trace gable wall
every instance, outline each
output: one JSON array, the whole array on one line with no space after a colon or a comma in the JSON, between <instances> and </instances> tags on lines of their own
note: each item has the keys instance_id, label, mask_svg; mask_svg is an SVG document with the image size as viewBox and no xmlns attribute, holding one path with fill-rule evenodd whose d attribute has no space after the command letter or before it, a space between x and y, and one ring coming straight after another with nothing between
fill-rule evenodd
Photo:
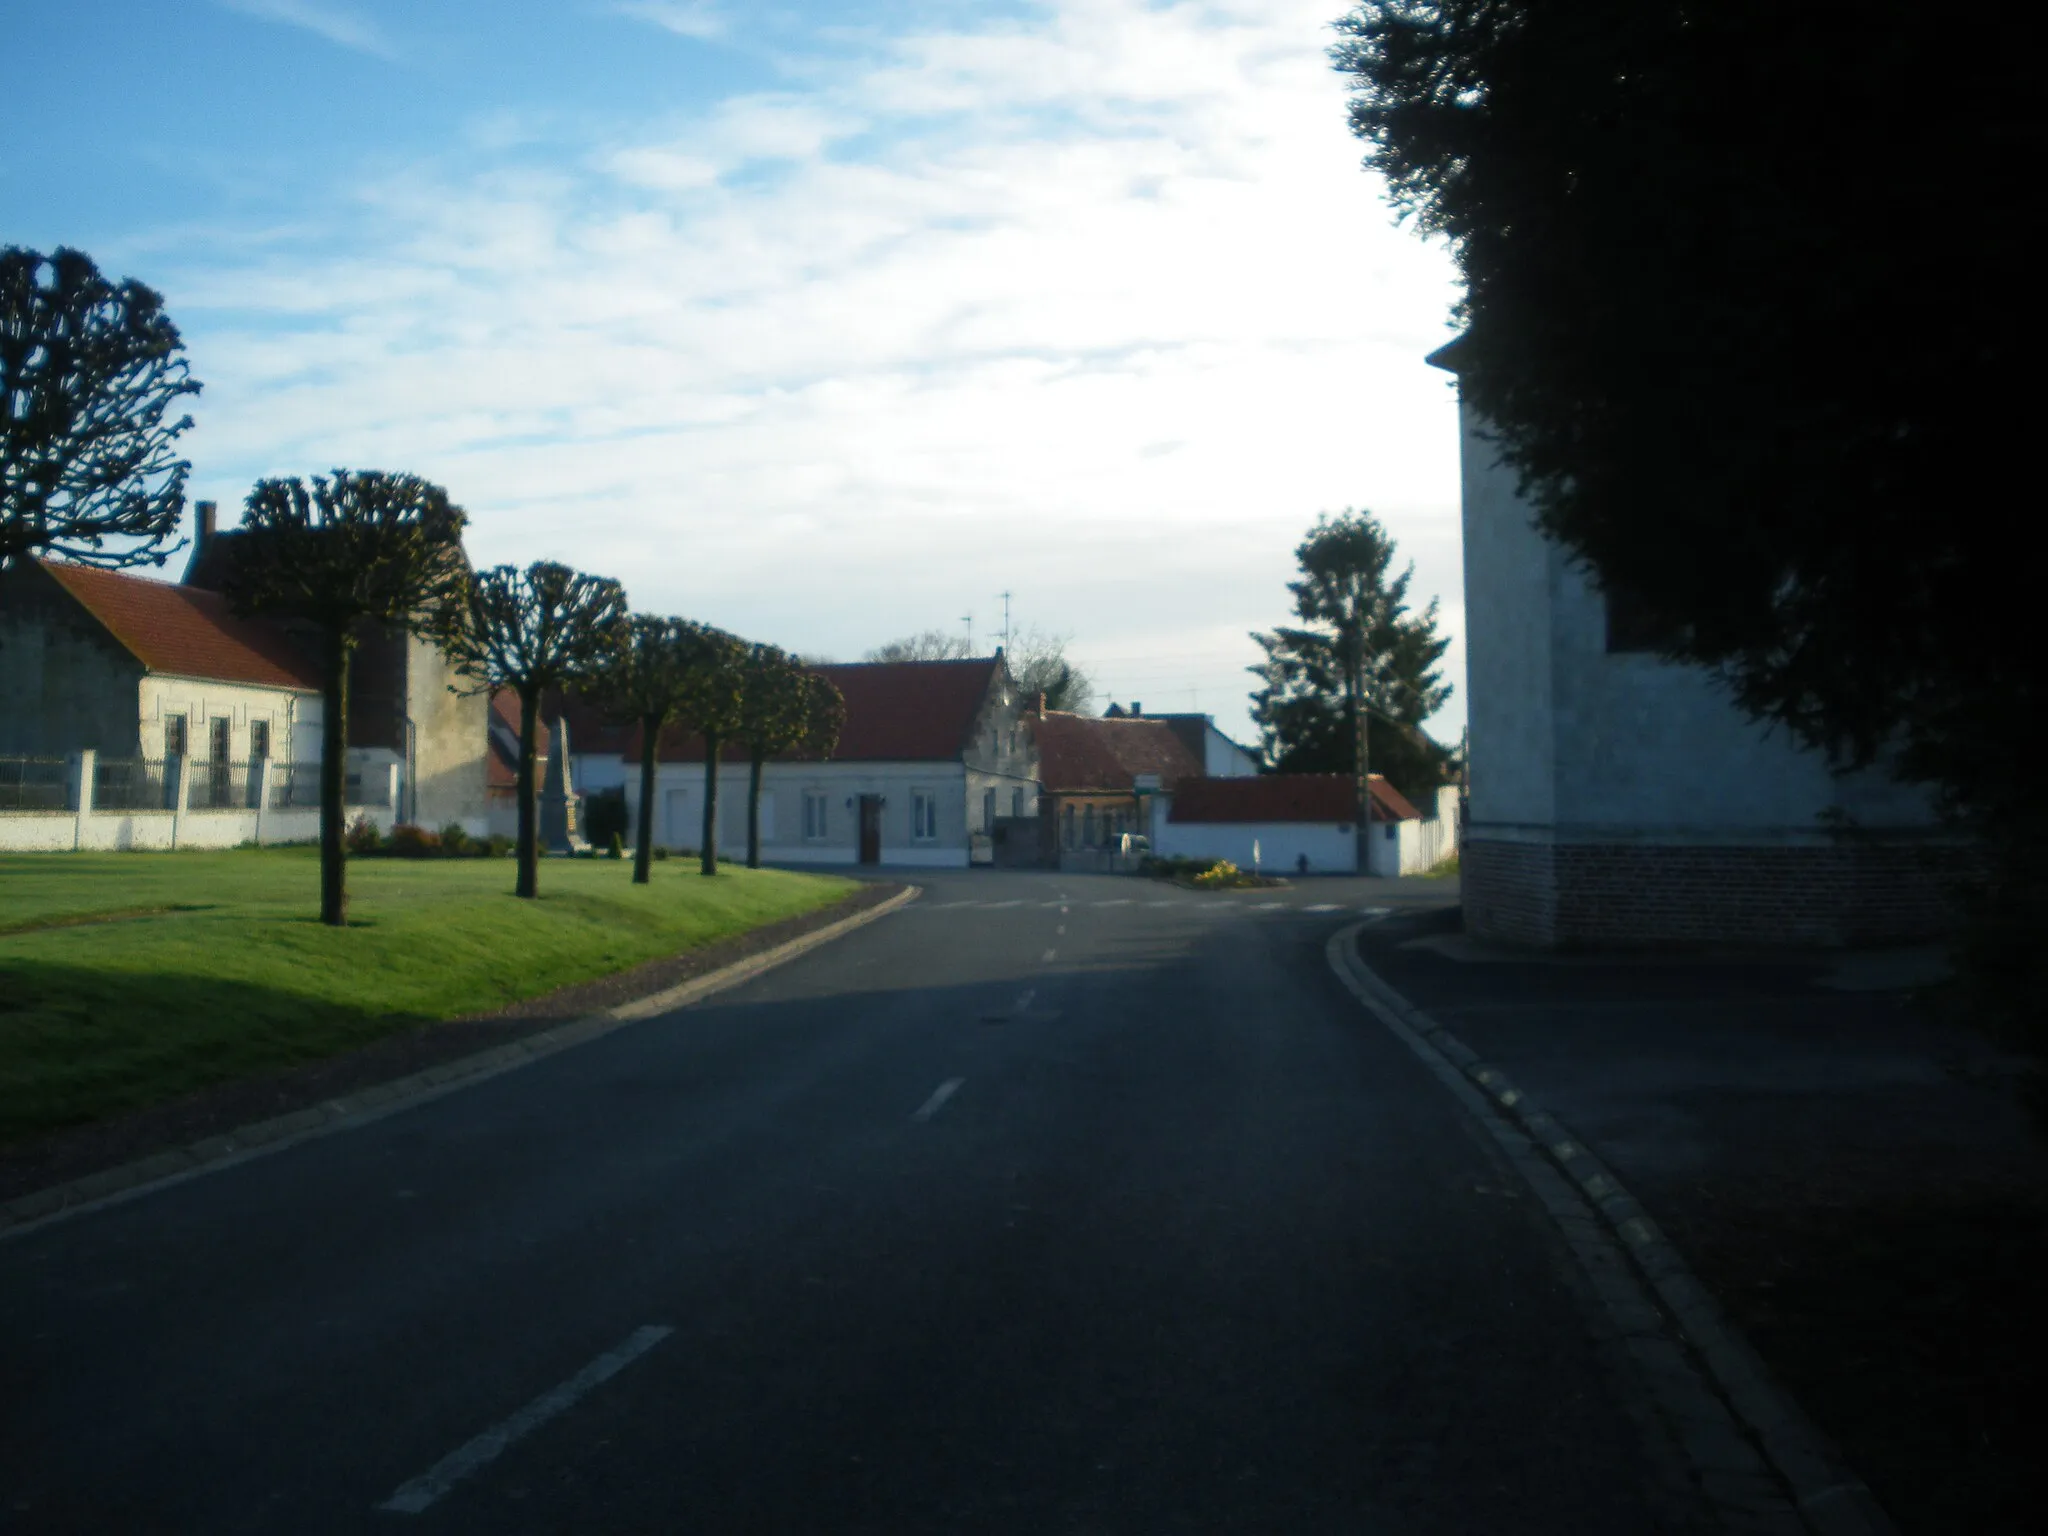
<instances>
[{"instance_id":1,"label":"gable wall","mask_svg":"<svg viewBox=\"0 0 2048 1536\"><path fill-rule=\"evenodd\" d=\"M144 673L143 666L49 576L34 565L23 564L0 574L0 754L54 756L87 749L124 757L136 754L138 692Z\"/></svg>"}]
</instances>

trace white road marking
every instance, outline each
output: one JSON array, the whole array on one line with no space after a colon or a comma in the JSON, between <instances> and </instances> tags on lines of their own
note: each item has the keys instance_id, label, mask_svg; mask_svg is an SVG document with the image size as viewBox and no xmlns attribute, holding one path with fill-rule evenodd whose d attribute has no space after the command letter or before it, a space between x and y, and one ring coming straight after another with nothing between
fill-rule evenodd
<instances>
[{"instance_id":1,"label":"white road marking","mask_svg":"<svg viewBox=\"0 0 2048 1536\"><path fill-rule=\"evenodd\" d=\"M674 1332L671 1326L651 1325L637 1329L622 1345L599 1357L570 1378L536 1398L506 1420L479 1435L400 1488L378 1508L390 1512L416 1514L424 1512L462 1479L498 1457L513 1443L568 1408Z\"/></svg>"},{"instance_id":2,"label":"white road marking","mask_svg":"<svg viewBox=\"0 0 2048 1536\"><path fill-rule=\"evenodd\" d=\"M1056 925L1056 935L1064 935L1066 931L1066 925L1062 924L1060 925Z\"/></svg>"},{"instance_id":3,"label":"white road marking","mask_svg":"<svg viewBox=\"0 0 2048 1536\"><path fill-rule=\"evenodd\" d=\"M1057 901L1047 901L1040 904L1042 908L1049 909L1060 907L1061 904Z\"/></svg>"},{"instance_id":4,"label":"white road marking","mask_svg":"<svg viewBox=\"0 0 2048 1536\"><path fill-rule=\"evenodd\" d=\"M1028 989L1019 996L1014 1006L1016 1011L1021 1013L1027 1009L1035 996L1035 989Z\"/></svg>"},{"instance_id":5,"label":"white road marking","mask_svg":"<svg viewBox=\"0 0 2048 1536\"><path fill-rule=\"evenodd\" d=\"M964 1083L964 1078L953 1078L942 1083L922 1106L913 1114L913 1119L920 1121L930 1121L936 1114Z\"/></svg>"},{"instance_id":6,"label":"white road marking","mask_svg":"<svg viewBox=\"0 0 2048 1536\"><path fill-rule=\"evenodd\" d=\"M1048 963L1055 959L1057 952L1056 948L1047 948L1042 955L1042 963Z\"/></svg>"},{"instance_id":7,"label":"white road marking","mask_svg":"<svg viewBox=\"0 0 2048 1536\"><path fill-rule=\"evenodd\" d=\"M979 901L967 900L935 904L930 910L947 910L959 908L974 907L981 905Z\"/></svg>"},{"instance_id":8,"label":"white road marking","mask_svg":"<svg viewBox=\"0 0 2048 1536\"><path fill-rule=\"evenodd\" d=\"M1391 914L1392 908L1373 906L1359 908L1361 914L1370 917L1383 917Z\"/></svg>"},{"instance_id":9,"label":"white road marking","mask_svg":"<svg viewBox=\"0 0 2048 1536\"><path fill-rule=\"evenodd\" d=\"M1307 906L1303 910L1314 913L1320 913L1331 912L1340 910L1339 905L1334 903L1320 903Z\"/></svg>"},{"instance_id":10,"label":"white road marking","mask_svg":"<svg viewBox=\"0 0 2048 1536\"><path fill-rule=\"evenodd\" d=\"M1092 904L1098 907L1117 907L1134 904L1133 899L1123 898L1124 899L1101 900Z\"/></svg>"},{"instance_id":11,"label":"white road marking","mask_svg":"<svg viewBox=\"0 0 2048 1536\"><path fill-rule=\"evenodd\" d=\"M1268 901L1255 904L1250 910L1264 911L1277 910L1285 907L1288 903L1277 901Z\"/></svg>"},{"instance_id":12,"label":"white road marking","mask_svg":"<svg viewBox=\"0 0 2048 1536\"><path fill-rule=\"evenodd\" d=\"M1011 908L1023 905L1019 899L999 902L990 902L982 904L984 908L989 910Z\"/></svg>"},{"instance_id":13,"label":"white road marking","mask_svg":"<svg viewBox=\"0 0 2048 1536\"><path fill-rule=\"evenodd\" d=\"M1145 903L1148 907L1158 909L1179 906L1185 903L1168 900L1158 900Z\"/></svg>"}]
</instances>

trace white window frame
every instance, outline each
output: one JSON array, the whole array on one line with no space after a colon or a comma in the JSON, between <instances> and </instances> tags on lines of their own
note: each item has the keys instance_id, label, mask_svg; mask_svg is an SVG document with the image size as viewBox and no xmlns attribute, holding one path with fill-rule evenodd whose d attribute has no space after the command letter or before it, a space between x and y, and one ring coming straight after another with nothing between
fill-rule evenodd
<instances>
[{"instance_id":1,"label":"white window frame","mask_svg":"<svg viewBox=\"0 0 2048 1536\"><path fill-rule=\"evenodd\" d=\"M804 789L803 840L807 842L823 842L829 839L829 794L825 789L812 787Z\"/></svg>"},{"instance_id":2,"label":"white window frame","mask_svg":"<svg viewBox=\"0 0 2048 1536\"><path fill-rule=\"evenodd\" d=\"M929 843L938 841L937 818L937 791L931 788L912 787L911 798L912 840L919 843Z\"/></svg>"}]
</instances>

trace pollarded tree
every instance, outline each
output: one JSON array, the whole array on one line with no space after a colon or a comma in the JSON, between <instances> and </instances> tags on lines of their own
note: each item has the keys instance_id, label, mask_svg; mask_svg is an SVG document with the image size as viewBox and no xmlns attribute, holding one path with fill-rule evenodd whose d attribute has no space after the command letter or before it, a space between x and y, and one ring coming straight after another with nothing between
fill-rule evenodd
<instances>
[{"instance_id":1,"label":"pollarded tree","mask_svg":"<svg viewBox=\"0 0 2048 1536\"><path fill-rule=\"evenodd\" d=\"M189 416L170 417L178 402L200 392L201 384L190 377L181 339L155 291L131 279L111 283L84 252L59 247L51 256L18 247L0 248L0 567L44 551L104 567L163 562L181 516L189 463L175 454L176 439L193 425Z\"/></svg>"},{"instance_id":2,"label":"pollarded tree","mask_svg":"<svg viewBox=\"0 0 2048 1536\"><path fill-rule=\"evenodd\" d=\"M467 587L460 623L451 627L444 642L457 665L486 689L511 688L520 699L516 894L524 899L537 896L538 838L536 757L539 716L544 693L594 682L601 678L627 640L627 595L618 581L586 575L560 563L541 561L523 569L504 564L476 574Z\"/></svg>"},{"instance_id":3,"label":"pollarded tree","mask_svg":"<svg viewBox=\"0 0 2048 1536\"><path fill-rule=\"evenodd\" d=\"M333 926L347 923L347 900L343 834L351 661L365 625L397 626L424 633L441 633L459 616L469 574L460 539L467 518L440 487L414 475L336 470L332 475L259 481L246 500L242 531L230 542L223 586L230 605L243 614L264 614L308 626L316 632L324 681L320 794L321 920Z\"/></svg>"},{"instance_id":4,"label":"pollarded tree","mask_svg":"<svg viewBox=\"0 0 2048 1536\"><path fill-rule=\"evenodd\" d=\"M743 724L749 646L737 637L709 626L700 626L695 636L690 664L691 687L678 715L703 738L706 778L700 854L701 874L716 875L719 778L719 761L724 745L734 739Z\"/></svg>"},{"instance_id":5,"label":"pollarded tree","mask_svg":"<svg viewBox=\"0 0 2048 1536\"><path fill-rule=\"evenodd\" d=\"M589 690L612 716L637 723L640 735L640 790L634 873L635 884L650 881L658 744L662 730L692 703L700 684L699 661L707 651L717 649L716 630L682 618L634 615L627 638Z\"/></svg>"},{"instance_id":6,"label":"pollarded tree","mask_svg":"<svg viewBox=\"0 0 2048 1536\"><path fill-rule=\"evenodd\" d=\"M764 765L770 758L795 753L818 758L828 757L836 744L844 713L843 699L834 685L774 646L758 645L749 648L741 724L735 734L748 748L749 762L747 829L747 866L754 869L760 866L760 801Z\"/></svg>"},{"instance_id":7,"label":"pollarded tree","mask_svg":"<svg viewBox=\"0 0 2048 1536\"><path fill-rule=\"evenodd\" d=\"M1407 605L1413 567L1394 573L1395 544L1381 523L1370 515L1348 510L1334 519L1325 515L1296 550L1303 576L1289 585L1300 625L1253 636L1267 657L1251 670L1265 685L1253 694L1252 718L1260 725L1268 764L1280 772L1354 772L1363 798L1365 777L1376 764L1392 784L1411 797L1425 797L1444 781L1448 754L1422 731L1422 723L1448 700L1451 690L1437 666L1449 643L1436 633L1436 602L1417 615Z\"/></svg>"}]
</instances>

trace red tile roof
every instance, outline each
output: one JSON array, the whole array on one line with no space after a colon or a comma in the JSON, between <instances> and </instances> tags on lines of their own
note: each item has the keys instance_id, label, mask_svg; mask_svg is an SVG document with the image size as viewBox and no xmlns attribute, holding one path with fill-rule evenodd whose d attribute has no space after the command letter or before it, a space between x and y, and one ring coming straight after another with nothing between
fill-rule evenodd
<instances>
[{"instance_id":1,"label":"red tile roof","mask_svg":"<svg viewBox=\"0 0 2048 1536\"><path fill-rule=\"evenodd\" d=\"M517 789L518 746L520 731L520 706L517 690L500 687L491 693L486 762L486 789L510 793ZM550 710L543 708L536 732L537 768L544 769L551 739ZM577 739L572 727L571 740Z\"/></svg>"},{"instance_id":2,"label":"red tile roof","mask_svg":"<svg viewBox=\"0 0 2048 1536\"><path fill-rule=\"evenodd\" d=\"M1202 778L1183 783L1173 798L1169 820L1176 823L1354 823L1356 814L1355 781L1346 774L1289 774L1228 778ZM1370 781L1374 821L1420 819L1417 810L1380 775L1372 775Z\"/></svg>"},{"instance_id":3,"label":"red tile roof","mask_svg":"<svg viewBox=\"0 0 2048 1536\"><path fill-rule=\"evenodd\" d=\"M960 660L822 665L812 669L832 682L845 699L845 720L833 761L942 761L958 759L967 748L977 719L994 683L998 661L992 657ZM587 703L577 699L562 709L569 722L571 753L616 753L637 762L641 741L636 727L611 721ZM664 731L657 753L662 762L703 762L705 745L694 732L674 727ZM744 761L744 750L735 744L722 749L721 760Z\"/></svg>"},{"instance_id":4,"label":"red tile roof","mask_svg":"<svg viewBox=\"0 0 2048 1536\"><path fill-rule=\"evenodd\" d=\"M56 562L38 563L116 639L152 673L316 692L321 688L320 673L278 627L264 620L236 617L219 594L121 573Z\"/></svg>"},{"instance_id":5,"label":"red tile roof","mask_svg":"<svg viewBox=\"0 0 2048 1536\"><path fill-rule=\"evenodd\" d=\"M1180 780L1200 777L1203 765L1165 721L1146 717L1094 718L1059 712L1030 717L1040 756L1041 787L1048 792L1131 791L1137 773L1158 774L1163 787L1170 789Z\"/></svg>"}]
</instances>

